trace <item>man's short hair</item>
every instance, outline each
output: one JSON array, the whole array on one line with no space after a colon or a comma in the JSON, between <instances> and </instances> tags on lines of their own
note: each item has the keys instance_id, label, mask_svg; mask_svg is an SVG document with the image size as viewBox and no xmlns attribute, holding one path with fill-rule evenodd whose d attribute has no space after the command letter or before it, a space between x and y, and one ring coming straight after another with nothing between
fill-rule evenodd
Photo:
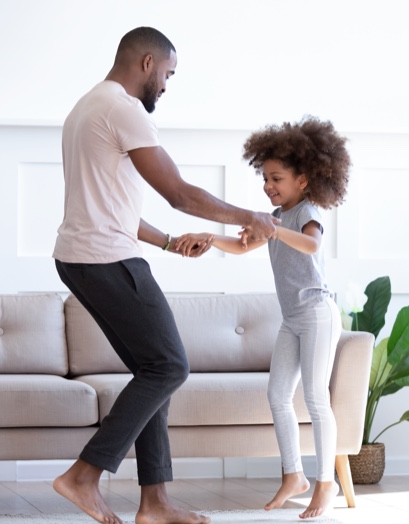
<instances>
[{"instance_id":1,"label":"man's short hair","mask_svg":"<svg viewBox=\"0 0 409 524\"><path fill-rule=\"evenodd\" d=\"M150 27L139 27L130 31L123 36L118 47L117 56L124 51L129 49L135 51L141 50L141 52L151 53L157 51L166 58L169 58L171 51L177 52L175 48L168 38L162 32Z\"/></svg>"}]
</instances>

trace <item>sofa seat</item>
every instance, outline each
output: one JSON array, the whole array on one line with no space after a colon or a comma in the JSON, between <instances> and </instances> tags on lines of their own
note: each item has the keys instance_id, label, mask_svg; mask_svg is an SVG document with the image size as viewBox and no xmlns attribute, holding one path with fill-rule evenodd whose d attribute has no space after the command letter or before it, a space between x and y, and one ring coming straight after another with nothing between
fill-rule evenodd
<instances>
[{"instance_id":1,"label":"sofa seat","mask_svg":"<svg viewBox=\"0 0 409 524\"><path fill-rule=\"evenodd\" d=\"M94 425L98 422L98 404L96 392L90 386L83 382L70 380L59 376L40 374L2 374L0 384L0 396L1 400L0 423L0 428L35 427L78 427Z\"/></svg>"},{"instance_id":2,"label":"sofa seat","mask_svg":"<svg viewBox=\"0 0 409 524\"><path fill-rule=\"evenodd\" d=\"M186 382L172 395L169 413L169 426L199 426L272 424L272 417L266 394L268 382L268 372L232 372L228 373L191 373ZM75 381L83 382L95 390L99 399L100 421L108 414L116 398L132 377L128 372L124 374L109 374L76 376ZM303 423L311 423L303 398L302 386L298 386L294 401L298 422Z\"/></svg>"}]
</instances>

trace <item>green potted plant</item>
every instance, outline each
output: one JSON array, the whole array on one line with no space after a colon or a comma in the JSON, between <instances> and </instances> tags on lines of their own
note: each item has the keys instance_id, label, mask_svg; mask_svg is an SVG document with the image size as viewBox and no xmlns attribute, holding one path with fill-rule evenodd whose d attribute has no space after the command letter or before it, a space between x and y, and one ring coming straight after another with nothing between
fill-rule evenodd
<instances>
[{"instance_id":1,"label":"green potted plant","mask_svg":"<svg viewBox=\"0 0 409 524\"><path fill-rule=\"evenodd\" d=\"M389 276L380 277L369 283L365 290L366 300L361 308L357 307L348 316L343 311L344 328L346 316L351 317L350 330L371 332L375 337L375 344L372 362L365 416L362 446L360 453L349 457L353 482L364 484L377 483L382 477L385 465L385 445L377 440L388 429L405 421L409 421L409 411L404 412L399 420L388 425L374 437L371 436L372 427L380 399L384 396L392 394L404 387L409 385L409 306L404 307L399 311L394 323L389 337L383 339L376 345L376 340L385 323L385 317L391 297L391 286Z\"/></svg>"}]
</instances>

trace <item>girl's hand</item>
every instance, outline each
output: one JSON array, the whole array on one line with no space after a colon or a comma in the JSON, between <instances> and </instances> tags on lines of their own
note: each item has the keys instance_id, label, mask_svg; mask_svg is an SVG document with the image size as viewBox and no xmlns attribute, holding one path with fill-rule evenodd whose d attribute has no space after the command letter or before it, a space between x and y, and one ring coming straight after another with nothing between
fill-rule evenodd
<instances>
[{"instance_id":1,"label":"girl's hand","mask_svg":"<svg viewBox=\"0 0 409 524\"><path fill-rule=\"evenodd\" d=\"M247 249L248 245L248 239L250 235L249 231L245 228L243 227L241 231L237 234L241 237L241 242L243 249Z\"/></svg>"},{"instance_id":2,"label":"girl's hand","mask_svg":"<svg viewBox=\"0 0 409 524\"><path fill-rule=\"evenodd\" d=\"M208 251L213 244L216 235L209 233L188 233L176 238L171 240L175 240L174 244L172 241L169 251L179 253L183 256L192 257L198 257Z\"/></svg>"}]
</instances>

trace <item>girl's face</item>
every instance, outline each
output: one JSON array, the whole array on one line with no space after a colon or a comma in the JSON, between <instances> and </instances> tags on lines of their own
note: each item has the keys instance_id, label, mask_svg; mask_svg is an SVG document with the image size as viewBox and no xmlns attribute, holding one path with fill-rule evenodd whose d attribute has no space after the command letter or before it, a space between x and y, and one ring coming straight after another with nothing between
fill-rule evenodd
<instances>
[{"instance_id":1,"label":"girl's face","mask_svg":"<svg viewBox=\"0 0 409 524\"><path fill-rule=\"evenodd\" d=\"M281 206L283 211L289 210L303 200L303 191L308 182L304 174L299 175L295 175L293 169L285 167L281 160L275 160L271 159L265 161L263 165L263 170L264 190L271 202L273 206Z\"/></svg>"}]
</instances>

